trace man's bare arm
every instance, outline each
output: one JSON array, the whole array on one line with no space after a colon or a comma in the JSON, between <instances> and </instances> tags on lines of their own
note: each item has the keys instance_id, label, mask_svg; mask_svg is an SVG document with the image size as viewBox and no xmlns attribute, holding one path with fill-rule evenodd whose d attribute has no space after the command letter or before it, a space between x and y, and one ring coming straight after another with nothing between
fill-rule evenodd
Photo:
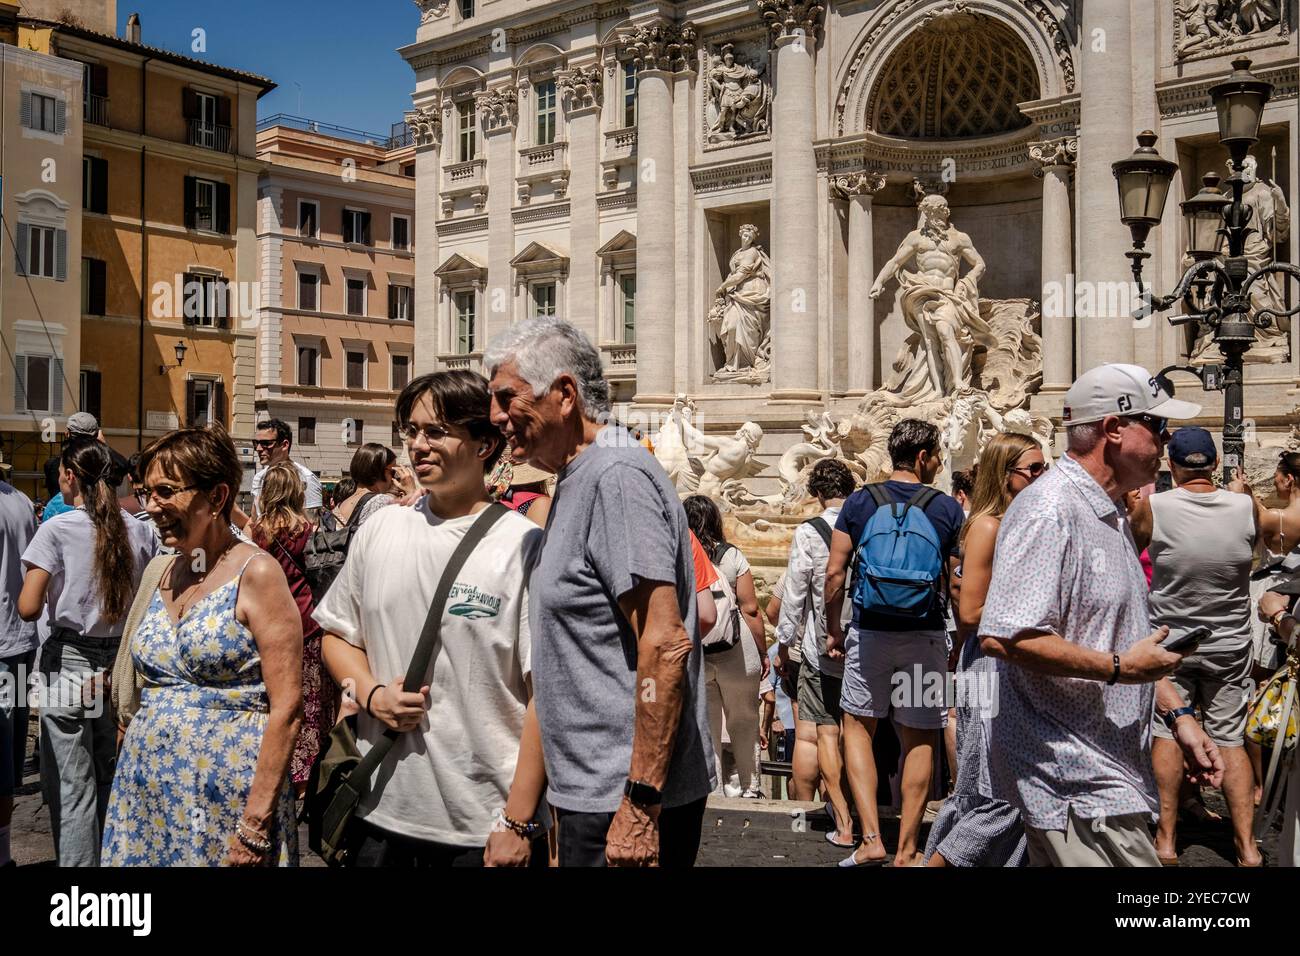
<instances>
[{"instance_id":1,"label":"man's bare arm","mask_svg":"<svg viewBox=\"0 0 1300 956\"><path fill-rule=\"evenodd\" d=\"M1114 658L1112 654L1087 648L1063 638L1055 633L1030 630L1009 638L981 635L981 647L986 654L1035 672L1053 676L1109 682L1114 674ZM1161 648L1160 643L1168 633L1168 628L1161 627L1120 656L1119 683L1132 684L1150 683L1166 676L1174 670L1184 655Z\"/></svg>"},{"instance_id":2,"label":"man's bare arm","mask_svg":"<svg viewBox=\"0 0 1300 956\"><path fill-rule=\"evenodd\" d=\"M619 599L620 608L637 638L638 662L633 745L629 777L662 790L666 783L683 707L686 665L694 644L681 619L674 584L665 582L641 581Z\"/></svg>"}]
</instances>

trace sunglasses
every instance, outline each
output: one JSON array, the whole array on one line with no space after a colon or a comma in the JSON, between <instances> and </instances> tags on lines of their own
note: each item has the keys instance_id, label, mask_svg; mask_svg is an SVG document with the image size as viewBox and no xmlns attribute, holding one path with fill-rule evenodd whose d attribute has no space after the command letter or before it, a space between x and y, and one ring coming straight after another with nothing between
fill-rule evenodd
<instances>
[{"instance_id":1,"label":"sunglasses","mask_svg":"<svg viewBox=\"0 0 1300 956\"><path fill-rule=\"evenodd\" d=\"M1025 474L1028 478L1032 480L1037 478L1050 469L1050 464L1045 461L1034 462L1026 466L1014 467L1007 469L1012 472Z\"/></svg>"},{"instance_id":2,"label":"sunglasses","mask_svg":"<svg viewBox=\"0 0 1300 956\"><path fill-rule=\"evenodd\" d=\"M1137 415L1125 416L1126 420L1139 422L1149 429L1155 436L1163 441L1168 441L1168 419L1143 413Z\"/></svg>"},{"instance_id":3,"label":"sunglasses","mask_svg":"<svg viewBox=\"0 0 1300 956\"><path fill-rule=\"evenodd\" d=\"M252 443L254 447L269 449L280 443L278 439L268 439L270 440L255 439Z\"/></svg>"},{"instance_id":4,"label":"sunglasses","mask_svg":"<svg viewBox=\"0 0 1300 956\"><path fill-rule=\"evenodd\" d=\"M142 486L136 494L137 499L143 503L151 498L161 502L169 501L176 495L185 491L198 490L199 486L183 486L177 487L164 484L155 486Z\"/></svg>"}]
</instances>

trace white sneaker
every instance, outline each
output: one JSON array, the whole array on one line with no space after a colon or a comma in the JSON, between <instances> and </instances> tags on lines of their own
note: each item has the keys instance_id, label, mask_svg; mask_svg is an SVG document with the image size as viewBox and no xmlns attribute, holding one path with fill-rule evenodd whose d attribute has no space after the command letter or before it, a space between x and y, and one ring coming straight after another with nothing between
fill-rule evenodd
<instances>
[{"instance_id":1,"label":"white sneaker","mask_svg":"<svg viewBox=\"0 0 1300 956\"><path fill-rule=\"evenodd\" d=\"M724 796L733 798L742 796L744 791L739 785L728 782L723 785Z\"/></svg>"},{"instance_id":2,"label":"white sneaker","mask_svg":"<svg viewBox=\"0 0 1300 956\"><path fill-rule=\"evenodd\" d=\"M765 795L760 790L752 789L746 789L741 795L742 798L747 799L765 799Z\"/></svg>"}]
</instances>

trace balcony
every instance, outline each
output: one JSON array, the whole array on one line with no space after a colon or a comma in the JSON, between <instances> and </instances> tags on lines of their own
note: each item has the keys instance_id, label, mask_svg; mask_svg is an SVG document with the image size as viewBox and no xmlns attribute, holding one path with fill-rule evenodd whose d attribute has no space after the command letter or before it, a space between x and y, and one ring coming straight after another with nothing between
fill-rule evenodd
<instances>
[{"instance_id":1,"label":"balcony","mask_svg":"<svg viewBox=\"0 0 1300 956\"><path fill-rule=\"evenodd\" d=\"M84 101L84 107L83 118L86 123L102 126L108 126L108 114L109 102L108 97L94 94L87 94Z\"/></svg>"},{"instance_id":2,"label":"balcony","mask_svg":"<svg viewBox=\"0 0 1300 956\"><path fill-rule=\"evenodd\" d=\"M633 380L636 376L636 344L607 343L602 345L601 349L605 354L606 377L612 381Z\"/></svg>"},{"instance_id":3,"label":"balcony","mask_svg":"<svg viewBox=\"0 0 1300 956\"><path fill-rule=\"evenodd\" d=\"M473 352L469 353L445 353L437 356L438 360L447 371L460 370L480 371L482 352Z\"/></svg>"},{"instance_id":4,"label":"balcony","mask_svg":"<svg viewBox=\"0 0 1300 956\"><path fill-rule=\"evenodd\" d=\"M602 177L606 190L617 187L619 167L634 162L636 154L637 138L637 131L634 126L606 132L604 155L602 159Z\"/></svg>"},{"instance_id":5,"label":"balcony","mask_svg":"<svg viewBox=\"0 0 1300 956\"><path fill-rule=\"evenodd\" d=\"M541 182L548 182L553 184L555 199L563 199L567 193L569 174L566 142L558 142L550 144L528 147L519 150L518 185L518 199L521 204L527 204L531 197L531 191L534 185Z\"/></svg>"},{"instance_id":6,"label":"balcony","mask_svg":"<svg viewBox=\"0 0 1300 956\"><path fill-rule=\"evenodd\" d=\"M468 161L450 164L444 167L444 186L441 192L444 215L452 215L456 198L467 195L473 198L476 211L481 211L486 201L487 192L486 171L486 159L479 158Z\"/></svg>"},{"instance_id":7,"label":"balcony","mask_svg":"<svg viewBox=\"0 0 1300 956\"><path fill-rule=\"evenodd\" d=\"M231 152L232 140L232 129L228 126L204 122L203 120L191 119L188 123L188 141L189 145L225 153Z\"/></svg>"}]
</instances>

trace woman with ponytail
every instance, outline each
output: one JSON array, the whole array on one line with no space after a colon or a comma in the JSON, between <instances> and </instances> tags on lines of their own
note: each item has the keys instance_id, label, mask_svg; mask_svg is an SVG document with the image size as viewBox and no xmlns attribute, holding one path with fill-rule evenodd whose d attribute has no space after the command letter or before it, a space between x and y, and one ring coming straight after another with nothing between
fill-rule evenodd
<instances>
[{"instance_id":1,"label":"woman with ponytail","mask_svg":"<svg viewBox=\"0 0 1300 956\"><path fill-rule=\"evenodd\" d=\"M43 523L21 557L26 572L18 610L25 621L44 616L51 634L40 650L41 700L40 708L42 781L60 866L94 866L98 865L101 829L115 767L116 729L103 689L103 674L112 668L130 605L144 568L158 548L150 528L120 508L116 488L124 476L117 473L107 446L91 438L77 437L65 444L60 457L59 486L64 499L74 509Z\"/></svg>"}]
</instances>

